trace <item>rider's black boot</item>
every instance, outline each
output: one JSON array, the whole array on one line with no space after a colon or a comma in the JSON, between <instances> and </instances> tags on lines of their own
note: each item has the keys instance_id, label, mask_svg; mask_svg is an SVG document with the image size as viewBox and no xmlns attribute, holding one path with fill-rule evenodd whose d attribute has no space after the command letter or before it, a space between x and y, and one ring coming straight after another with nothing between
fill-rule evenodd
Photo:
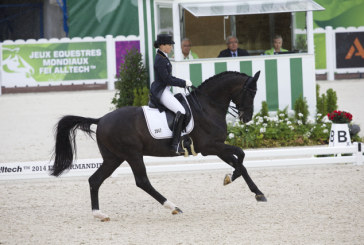
<instances>
[{"instance_id":1,"label":"rider's black boot","mask_svg":"<svg viewBox=\"0 0 364 245\"><path fill-rule=\"evenodd\" d=\"M176 115L173 126L173 134L172 145L172 149L175 153L182 154L184 153L184 151L180 146L180 141L183 121L184 119L184 114L180 114L182 113L178 111L176 114Z\"/></svg>"}]
</instances>

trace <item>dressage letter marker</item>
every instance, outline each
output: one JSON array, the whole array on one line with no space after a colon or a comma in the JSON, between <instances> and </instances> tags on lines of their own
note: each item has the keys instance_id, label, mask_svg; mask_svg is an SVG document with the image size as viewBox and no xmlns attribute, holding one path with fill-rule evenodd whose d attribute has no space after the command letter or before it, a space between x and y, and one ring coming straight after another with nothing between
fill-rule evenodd
<instances>
[{"instance_id":1,"label":"dressage letter marker","mask_svg":"<svg viewBox=\"0 0 364 245\"><path fill-rule=\"evenodd\" d=\"M347 146L351 145L351 140L349 132L348 125L346 124L337 124L333 123L331 129L330 133L329 146Z\"/></svg>"}]
</instances>

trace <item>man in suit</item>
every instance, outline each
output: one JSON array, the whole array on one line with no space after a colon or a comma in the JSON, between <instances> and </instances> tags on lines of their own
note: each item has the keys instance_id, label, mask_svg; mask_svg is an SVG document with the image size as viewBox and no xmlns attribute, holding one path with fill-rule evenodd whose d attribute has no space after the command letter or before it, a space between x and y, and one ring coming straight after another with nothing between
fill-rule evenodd
<instances>
[{"instance_id":1,"label":"man in suit","mask_svg":"<svg viewBox=\"0 0 364 245\"><path fill-rule=\"evenodd\" d=\"M227 49L221 51L218 57L230 57L245 56L249 56L249 52L248 54L247 50L238 48L238 40L237 38L233 36L230 36L226 38Z\"/></svg>"}]
</instances>

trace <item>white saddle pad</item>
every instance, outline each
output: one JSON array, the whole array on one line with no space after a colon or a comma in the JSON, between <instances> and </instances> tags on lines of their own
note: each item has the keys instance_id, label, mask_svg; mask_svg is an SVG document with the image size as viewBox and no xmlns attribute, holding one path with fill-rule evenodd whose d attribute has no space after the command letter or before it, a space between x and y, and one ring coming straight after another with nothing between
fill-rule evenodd
<instances>
[{"instance_id":1,"label":"white saddle pad","mask_svg":"<svg viewBox=\"0 0 364 245\"><path fill-rule=\"evenodd\" d=\"M153 138L158 139L172 138L172 131L169 129L166 117L166 113L164 112L159 112L159 110L155 108L151 108L147 106L142 106L145 117L148 127L150 133ZM192 131L194 126L194 122L192 112L191 113L191 119L189 123L186 128L186 132L182 132L182 136L186 134L188 134Z\"/></svg>"}]
</instances>

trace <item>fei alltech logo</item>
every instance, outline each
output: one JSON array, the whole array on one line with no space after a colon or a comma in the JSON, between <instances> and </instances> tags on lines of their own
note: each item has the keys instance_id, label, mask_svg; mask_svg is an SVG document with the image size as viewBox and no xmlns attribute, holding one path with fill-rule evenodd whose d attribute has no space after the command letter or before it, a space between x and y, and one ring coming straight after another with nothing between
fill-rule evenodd
<instances>
[{"instance_id":1,"label":"fei alltech logo","mask_svg":"<svg viewBox=\"0 0 364 245\"><path fill-rule=\"evenodd\" d=\"M363 49L364 41L364 32L351 32L347 33L336 33L336 60L337 68L355 68L364 67L364 47Z\"/></svg>"},{"instance_id":2,"label":"fei alltech logo","mask_svg":"<svg viewBox=\"0 0 364 245\"><path fill-rule=\"evenodd\" d=\"M21 172L23 171L22 167L19 166L15 167L11 167L1 166L0 169L0 173L16 173Z\"/></svg>"}]
</instances>

